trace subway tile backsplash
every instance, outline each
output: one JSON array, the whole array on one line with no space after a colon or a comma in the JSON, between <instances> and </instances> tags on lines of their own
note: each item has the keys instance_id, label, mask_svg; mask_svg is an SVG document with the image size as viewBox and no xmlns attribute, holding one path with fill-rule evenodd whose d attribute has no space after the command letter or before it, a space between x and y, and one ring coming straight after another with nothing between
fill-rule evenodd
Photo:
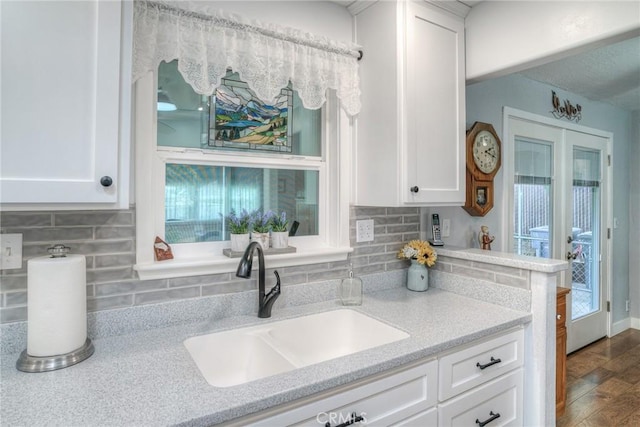
<instances>
[{"instance_id":1,"label":"subway tile backsplash","mask_svg":"<svg viewBox=\"0 0 640 427\"><path fill-rule=\"evenodd\" d=\"M437 263L434 268L440 271L466 277L472 279L485 281L522 289L528 291L530 290L530 271L521 269L455 258L444 256L439 256Z\"/></svg>"},{"instance_id":2,"label":"subway tile backsplash","mask_svg":"<svg viewBox=\"0 0 640 427\"><path fill-rule=\"evenodd\" d=\"M133 267L135 261L135 209L108 211L4 212L0 213L0 233L23 233L23 269L2 271L0 277L0 320L2 324L27 320L27 283L26 268L28 259L46 255L48 247L59 242L71 247L72 253L85 255L87 259L87 307L90 312L101 311L222 294L230 294L253 290L257 287L255 279L248 280L238 279L231 273L160 280L139 281ZM347 276L349 263L353 264L355 275L362 275L403 269L409 266L407 262L396 258L396 253L406 241L419 238L419 208L352 207L350 213L350 238L354 251L346 262L327 263L279 269L285 286L338 279ZM355 220L374 219L375 241L363 243L355 243ZM516 280L520 278L506 272L502 281ZM267 277L274 276L269 269Z\"/></svg>"}]
</instances>

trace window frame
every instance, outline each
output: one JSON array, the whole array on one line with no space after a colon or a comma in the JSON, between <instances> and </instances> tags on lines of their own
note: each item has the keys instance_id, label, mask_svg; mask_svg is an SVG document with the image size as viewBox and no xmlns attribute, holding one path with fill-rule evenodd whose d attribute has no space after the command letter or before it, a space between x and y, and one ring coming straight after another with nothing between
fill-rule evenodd
<instances>
[{"instance_id":1,"label":"window frame","mask_svg":"<svg viewBox=\"0 0 640 427\"><path fill-rule=\"evenodd\" d=\"M320 233L316 236L300 236L291 238L290 243L297 248L297 253L265 255L269 268L301 265L345 260L351 251L349 236L349 216L351 145L353 130L351 120L339 106L335 93L329 95L323 109L323 148L321 157L302 156L288 154L275 156L267 153L239 153L230 151L157 146L157 113L156 108L157 86L157 72L152 72L139 79L135 85L134 117L135 121L135 152L136 262L134 267L141 280L228 273L236 270L238 260L222 255L222 248L230 246L230 242L203 242L184 244L171 244L174 260L154 261L153 242L156 236L163 237L165 217L164 201L165 163L179 163L213 165L237 167L254 167L262 165L273 168L315 170L319 172L318 226Z\"/></svg>"}]
</instances>

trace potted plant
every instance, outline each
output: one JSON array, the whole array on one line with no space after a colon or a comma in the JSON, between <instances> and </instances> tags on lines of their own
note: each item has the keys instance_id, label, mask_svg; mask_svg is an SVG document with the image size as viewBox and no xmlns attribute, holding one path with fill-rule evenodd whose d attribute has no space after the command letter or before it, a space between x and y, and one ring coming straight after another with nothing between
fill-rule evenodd
<instances>
[{"instance_id":1,"label":"potted plant","mask_svg":"<svg viewBox=\"0 0 640 427\"><path fill-rule=\"evenodd\" d=\"M414 291L426 291L429 285L428 276L428 269L425 267L432 267L435 263L437 259L437 252L432 248L428 242L420 240L412 240L401 249L398 254L398 258L411 260L411 264L407 272L407 289Z\"/></svg>"},{"instance_id":2,"label":"potted plant","mask_svg":"<svg viewBox=\"0 0 640 427\"><path fill-rule=\"evenodd\" d=\"M244 209L238 214L232 209L229 214L225 217L226 225L230 232L231 248L232 251L239 252L244 251L248 245L250 240L249 235L249 230L251 218L250 214Z\"/></svg>"},{"instance_id":3,"label":"potted plant","mask_svg":"<svg viewBox=\"0 0 640 427\"><path fill-rule=\"evenodd\" d=\"M288 247L288 221L286 217L286 212L282 211L280 215L274 214L271 219L271 247L281 249Z\"/></svg>"},{"instance_id":4,"label":"potted plant","mask_svg":"<svg viewBox=\"0 0 640 427\"><path fill-rule=\"evenodd\" d=\"M270 237L269 233L271 225L271 219L273 215L273 211L268 211L263 213L258 209L251 214L251 226L252 230L251 235L251 241L257 241L262 247L265 250L269 248L270 241Z\"/></svg>"}]
</instances>

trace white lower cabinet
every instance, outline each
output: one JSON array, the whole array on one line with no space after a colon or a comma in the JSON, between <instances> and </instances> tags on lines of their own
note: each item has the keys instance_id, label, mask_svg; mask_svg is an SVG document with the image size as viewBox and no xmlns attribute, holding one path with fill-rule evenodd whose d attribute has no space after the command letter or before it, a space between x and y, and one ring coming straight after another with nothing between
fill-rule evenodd
<instances>
[{"instance_id":1,"label":"white lower cabinet","mask_svg":"<svg viewBox=\"0 0 640 427\"><path fill-rule=\"evenodd\" d=\"M439 426L476 426L480 427L513 426L523 426L522 402L523 384L523 373L521 368L499 378L440 404L438 408Z\"/></svg>"},{"instance_id":2,"label":"white lower cabinet","mask_svg":"<svg viewBox=\"0 0 640 427\"><path fill-rule=\"evenodd\" d=\"M491 427L523 425L524 331L520 328L456 348L433 359L359 381L352 386L345 386L253 416L234 421L226 425L279 426L316 426L331 427L352 425L420 427L453 426Z\"/></svg>"},{"instance_id":3,"label":"white lower cabinet","mask_svg":"<svg viewBox=\"0 0 640 427\"><path fill-rule=\"evenodd\" d=\"M461 393L519 367L523 366L524 360L524 337L521 330L490 338L455 351L439 358L439 400L444 401Z\"/></svg>"},{"instance_id":4,"label":"white lower cabinet","mask_svg":"<svg viewBox=\"0 0 640 427\"><path fill-rule=\"evenodd\" d=\"M405 370L385 376L347 390L319 399L250 424L256 426L327 426L335 427L350 421L354 413L360 420L353 425L394 426L426 425L420 420L433 420L428 425L435 425L437 397L437 360L432 360Z\"/></svg>"},{"instance_id":5,"label":"white lower cabinet","mask_svg":"<svg viewBox=\"0 0 640 427\"><path fill-rule=\"evenodd\" d=\"M439 358L439 387L438 426L474 426L479 427L514 426L523 425L523 394L524 336L523 329L489 338L449 353Z\"/></svg>"}]
</instances>

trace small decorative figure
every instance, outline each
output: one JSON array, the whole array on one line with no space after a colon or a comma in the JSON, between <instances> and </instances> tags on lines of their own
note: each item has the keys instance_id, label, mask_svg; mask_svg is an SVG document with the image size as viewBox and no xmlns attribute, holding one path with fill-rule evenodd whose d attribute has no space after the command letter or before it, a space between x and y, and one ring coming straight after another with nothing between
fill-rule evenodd
<instances>
[{"instance_id":1,"label":"small decorative figure","mask_svg":"<svg viewBox=\"0 0 640 427\"><path fill-rule=\"evenodd\" d=\"M478 240L482 249L485 250L491 250L491 244L494 240L496 236L490 236L489 234L489 230L488 226L484 225L483 225L479 234L478 235Z\"/></svg>"},{"instance_id":2,"label":"small decorative figure","mask_svg":"<svg viewBox=\"0 0 640 427\"><path fill-rule=\"evenodd\" d=\"M154 242L154 250L156 261L161 261L173 259L173 256L171 248L168 243L163 240L157 235Z\"/></svg>"}]
</instances>

